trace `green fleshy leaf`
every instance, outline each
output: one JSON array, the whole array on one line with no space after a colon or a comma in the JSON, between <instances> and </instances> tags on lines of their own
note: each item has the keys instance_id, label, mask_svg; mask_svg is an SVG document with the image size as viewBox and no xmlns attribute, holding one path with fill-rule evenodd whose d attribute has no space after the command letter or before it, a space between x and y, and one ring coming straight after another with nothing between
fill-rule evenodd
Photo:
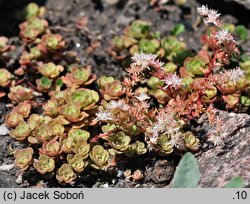
<instances>
[{"instance_id":1,"label":"green fleshy leaf","mask_svg":"<svg viewBox=\"0 0 250 204\"><path fill-rule=\"evenodd\" d=\"M49 78L45 77L41 77L41 82L43 86L51 86L52 84L52 82Z\"/></svg>"},{"instance_id":2,"label":"green fleshy leaf","mask_svg":"<svg viewBox=\"0 0 250 204\"><path fill-rule=\"evenodd\" d=\"M236 32L240 39L240 40L245 41L248 39L248 32L246 27L242 25L238 25L237 27L236 25Z\"/></svg>"},{"instance_id":3,"label":"green fleshy leaf","mask_svg":"<svg viewBox=\"0 0 250 204\"><path fill-rule=\"evenodd\" d=\"M194 156L194 155L188 152L189 153L186 153L180 161L178 166L174 175L173 182L173 188L196 188L200 180L201 175L199 169L197 161Z\"/></svg>"},{"instance_id":4,"label":"green fleshy leaf","mask_svg":"<svg viewBox=\"0 0 250 204\"><path fill-rule=\"evenodd\" d=\"M181 33L183 33L185 30L185 26L183 24L179 23L178 25L177 23L171 31L171 35L177 36L178 35Z\"/></svg>"},{"instance_id":5,"label":"green fleshy leaf","mask_svg":"<svg viewBox=\"0 0 250 204\"><path fill-rule=\"evenodd\" d=\"M63 83L61 78L60 78L56 80L56 86L60 86L59 87L63 86Z\"/></svg>"},{"instance_id":6,"label":"green fleshy leaf","mask_svg":"<svg viewBox=\"0 0 250 204\"><path fill-rule=\"evenodd\" d=\"M238 176L239 177L234 177L223 187L226 188L243 188L244 186L244 182L243 178Z\"/></svg>"}]
</instances>

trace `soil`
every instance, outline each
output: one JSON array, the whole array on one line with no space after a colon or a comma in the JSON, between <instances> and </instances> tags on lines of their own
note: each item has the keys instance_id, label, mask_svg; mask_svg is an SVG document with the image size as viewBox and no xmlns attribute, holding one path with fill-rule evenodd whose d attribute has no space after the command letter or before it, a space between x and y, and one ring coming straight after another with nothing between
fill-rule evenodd
<instances>
[{"instance_id":1,"label":"soil","mask_svg":"<svg viewBox=\"0 0 250 204\"><path fill-rule=\"evenodd\" d=\"M205 3L210 7L219 9L223 14L224 21L228 23L237 23L249 26L246 21L239 16L239 12L232 12L232 9L237 9L234 4L226 2L227 6L220 7L222 1L216 1L190 0L182 7L172 4L168 4L162 11L158 12L149 4L147 0L92 0L36 0L35 2L46 7L46 18L51 26L51 30L62 35L67 43L67 47L64 56L69 62L74 61L76 56L78 61L84 65L91 65L93 71L97 76L108 75L120 78L125 75L124 69L125 65L112 58L107 51L110 45L111 40L116 34L121 34L126 26L135 19L149 20L156 31L160 31L163 36L168 34L172 27L177 23L183 23L186 28L186 32L180 35L180 39L186 42L188 47L194 49L200 48L200 37L205 28L201 26L195 30L191 27L196 21L198 17L196 11L198 5ZM176 165L181 157L160 157L152 154L146 154L145 156L118 162L118 166L107 172L85 172L81 174L74 185L74 187L166 187L170 184ZM25 0L20 1L10 0L6 1L0 0L1 13L0 14L0 35L7 36L11 38L13 44L18 44L18 25L21 20L18 15L22 8L31 1ZM0 172L0 187L61 187L55 179L45 178L34 171L24 174L21 182L16 181L17 177L22 173L17 170L13 169L7 172ZM10 148L20 147L20 143L14 141L8 136L0 136L0 165L3 164L13 163L12 156L8 153ZM139 169L143 172L144 177L141 181L135 182L130 179L124 178L123 173L128 169L134 170ZM7 100L0 100L0 124L3 123L5 113L9 110L6 106ZM89 18L86 28L80 30L76 28L76 22L85 16ZM15 66L18 57L22 50L18 50L11 54L13 59L8 66ZM89 48L99 43L99 46L92 50ZM250 47L246 43L245 48ZM73 51L76 53L69 52L67 51Z\"/></svg>"}]
</instances>

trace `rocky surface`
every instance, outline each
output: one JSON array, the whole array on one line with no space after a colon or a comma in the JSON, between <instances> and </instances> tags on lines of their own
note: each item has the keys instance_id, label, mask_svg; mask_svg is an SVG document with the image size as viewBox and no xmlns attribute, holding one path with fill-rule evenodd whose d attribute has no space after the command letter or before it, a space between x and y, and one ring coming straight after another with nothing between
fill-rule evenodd
<instances>
[{"instance_id":1,"label":"rocky surface","mask_svg":"<svg viewBox=\"0 0 250 204\"><path fill-rule=\"evenodd\" d=\"M197 158L202 176L200 184L201 187L221 187L225 185L232 177L238 176L242 176L244 179L246 187L250 187L250 116L246 114L238 114L223 112L221 110L220 115L223 121L222 128L222 133L221 135L224 139L224 145L215 147L205 151L201 151ZM206 132L209 130L213 130L214 126L213 128L205 123L201 129Z\"/></svg>"}]
</instances>

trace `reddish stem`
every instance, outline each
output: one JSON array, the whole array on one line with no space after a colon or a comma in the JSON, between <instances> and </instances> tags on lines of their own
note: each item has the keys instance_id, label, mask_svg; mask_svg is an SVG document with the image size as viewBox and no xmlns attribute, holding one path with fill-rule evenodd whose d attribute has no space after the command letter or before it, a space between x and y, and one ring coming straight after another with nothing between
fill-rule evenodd
<instances>
[{"instance_id":1,"label":"reddish stem","mask_svg":"<svg viewBox=\"0 0 250 204\"><path fill-rule=\"evenodd\" d=\"M111 134L117 131L118 130L110 130L104 133L100 133L102 134L97 135L90 140L91 144L93 142L97 142L99 139L109 135L110 134Z\"/></svg>"}]
</instances>

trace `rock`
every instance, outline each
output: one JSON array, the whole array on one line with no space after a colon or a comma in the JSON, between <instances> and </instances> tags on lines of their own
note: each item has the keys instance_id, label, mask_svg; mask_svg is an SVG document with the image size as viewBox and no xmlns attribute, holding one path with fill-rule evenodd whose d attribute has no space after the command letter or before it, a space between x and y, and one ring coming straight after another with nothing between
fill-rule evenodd
<instances>
[{"instance_id":1,"label":"rock","mask_svg":"<svg viewBox=\"0 0 250 204\"><path fill-rule=\"evenodd\" d=\"M173 164L166 160L158 160L153 167L148 168L145 173L146 179L147 177L150 179L155 183L157 184L161 183L165 183L169 182L173 175L175 169Z\"/></svg>"},{"instance_id":2,"label":"rock","mask_svg":"<svg viewBox=\"0 0 250 204\"><path fill-rule=\"evenodd\" d=\"M13 188L18 187L18 186L15 181L15 177L11 175L7 172L8 173L4 172L0 172L0 188Z\"/></svg>"},{"instance_id":3,"label":"rock","mask_svg":"<svg viewBox=\"0 0 250 204\"><path fill-rule=\"evenodd\" d=\"M109 5L114 5L118 3L120 1L118 0L103 0L103 3Z\"/></svg>"},{"instance_id":4,"label":"rock","mask_svg":"<svg viewBox=\"0 0 250 204\"><path fill-rule=\"evenodd\" d=\"M244 180L246 186L250 186L250 116L246 114L231 114L223 111L219 111L219 115L221 116L223 122L222 127L222 134L221 134L224 139L224 146L217 146L205 151L204 150L200 151L202 152L197 158L202 176L201 178L200 185L202 187L207 187L211 188L216 187L222 187L233 177L237 176L241 176ZM209 129L216 128L211 126L205 126L204 124L205 129L201 131L207 132Z\"/></svg>"},{"instance_id":5,"label":"rock","mask_svg":"<svg viewBox=\"0 0 250 204\"><path fill-rule=\"evenodd\" d=\"M7 149L7 147L11 139L10 137L6 136L0 136L0 160L3 160L4 155L5 156Z\"/></svg>"}]
</instances>

